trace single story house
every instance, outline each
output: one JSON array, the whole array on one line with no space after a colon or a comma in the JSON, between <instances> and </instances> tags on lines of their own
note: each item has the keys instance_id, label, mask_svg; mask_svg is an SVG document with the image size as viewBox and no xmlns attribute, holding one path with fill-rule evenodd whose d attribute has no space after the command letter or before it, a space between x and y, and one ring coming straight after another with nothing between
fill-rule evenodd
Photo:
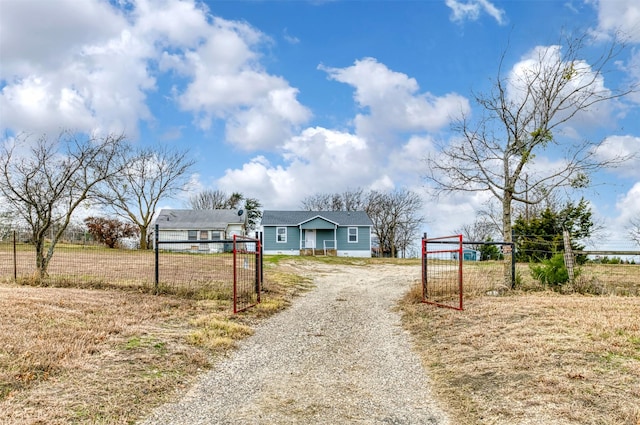
<instances>
[{"instance_id":1,"label":"single story house","mask_svg":"<svg viewBox=\"0 0 640 425\"><path fill-rule=\"evenodd\" d=\"M224 242L214 242L233 239L233 235L246 235L247 215L245 211L232 209L202 210L174 209L161 209L154 224L158 226L158 234L159 248L164 250L181 251L214 252L221 252L226 249ZM165 243L168 241L186 241L192 243ZM155 237L151 239L155 242Z\"/></svg>"},{"instance_id":2,"label":"single story house","mask_svg":"<svg viewBox=\"0 0 640 425\"><path fill-rule=\"evenodd\" d=\"M261 223L263 234L263 248L264 254L306 255L320 253L331 255L358 257L371 257L371 238L373 223L365 211L284 211L264 210Z\"/></svg>"}]
</instances>

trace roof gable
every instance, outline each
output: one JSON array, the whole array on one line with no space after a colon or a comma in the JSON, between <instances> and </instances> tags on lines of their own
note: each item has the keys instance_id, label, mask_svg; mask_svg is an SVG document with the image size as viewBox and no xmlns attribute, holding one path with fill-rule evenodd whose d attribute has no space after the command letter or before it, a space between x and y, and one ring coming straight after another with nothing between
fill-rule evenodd
<instances>
[{"instance_id":1,"label":"roof gable","mask_svg":"<svg viewBox=\"0 0 640 425\"><path fill-rule=\"evenodd\" d=\"M261 224L264 226L298 226L315 219L322 219L340 226L373 226L372 221L364 211L284 211L264 210Z\"/></svg>"}]
</instances>

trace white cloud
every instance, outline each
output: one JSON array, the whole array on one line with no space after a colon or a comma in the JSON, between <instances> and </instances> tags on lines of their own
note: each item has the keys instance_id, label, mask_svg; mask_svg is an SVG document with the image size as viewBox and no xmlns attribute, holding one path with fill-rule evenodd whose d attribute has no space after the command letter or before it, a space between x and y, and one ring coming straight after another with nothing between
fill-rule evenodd
<instances>
[{"instance_id":1,"label":"white cloud","mask_svg":"<svg viewBox=\"0 0 640 425\"><path fill-rule=\"evenodd\" d=\"M2 89L0 96L0 109L8 112L2 116L2 128L16 131L39 132L58 131L63 128L85 131L101 131L126 132L135 135L139 119L151 119L146 102L146 91L155 89L155 78L148 72L147 59L154 50L134 34L135 29L126 20L118 10L108 7L106 3L97 1L63 1L57 2L36 2L32 1L4 3L1 27L12 34L9 38L2 37L3 60ZM20 19L18 26L12 20ZM33 13L36 6L39 13Z\"/></svg>"},{"instance_id":2,"label":"white cloud","mask_svg":"<svg viewBox=\"0 0 640 425\"><path fill-rule=\"evenodd\" d=\"M188 1L160 0L155 1L145 0L135 0L135 8L132 14L138 34L148 39L149 43L175 47L189 47L195 45L210 32L209 24L207 20L208 11L205 5Z\"/></svg>"},{"instance_id":3,"label":"white cloud","mask_svg":"<svg viewBox=\"0 0 640 425\"><path fill-rule=\"evenodd\" d=\"M228 120L227 133L228 140L245 149L272 148L288 138L312 114L295 99L298 93L284 78L271 75L261 67L259 48L271 40L245 22L235 22L209 16L206 6L193 0L138 0L121 3L122 7L101 0L41 2L27 0L4 2L0 16L0 47L3 53L3 65L0 71L0 108L3 112L1 128L15 131L46 132L68 128L75 130L124 132L135 139L140 120L154 121L153 113L147 105L147 95L157 89L159 79L166 79L173 85L172 96L182 109L194 114L194 121L206 130L214 120Z\"/></svg>"},{"instance_id":4,"label":"white cloud","mask_svg":"<svg viewBox=\"0 0 640 425\"><path fill-rule=\"evenodd\" d=\"M410 137L408 141L397 150L393 151L389 156L389 168L394 170L394 175L399 176L422 176L425 172L425 164L423 160L429 153L435 152L433 136L419 136L415 135Z\"/></svg>"},{"instance_id":5,"label":"white cloud","mask_svg":"<svg viewBox=\"0 0 640 425\"><path fill-rule=\"evenodd\" d=\"M398 132L436 131L445 127L455 118L470 111L468 100L462 96L452 93L439 97L429 93L420 93L417 81L405 74L393 71L372 57L356 61L352 66L345 68L330 68L319 66L322 70L326 71L331 79L351 85L355 88L354 98L359 106L369 113L360 113L355 117L356 133L368 139L385 138L389 133Z\"/></svg>"},{"instance_id":6,"label":"white cloud","mask_svg":"<svg viewBox=\"0 0 640 425\"><path fill-rule=\"evenodd\" d=\"M624 135L626 136L610 136L605 139L596 152L597 158L604 161L612 160L618 157L632 157L630 159L611 171L622 176L636 178L640 178L640 136Z\"/></svg>"},{"instance_id":7,"label":"white cloud","mask_svg":"<svg viewBox=\"0 0 640 425\"><path fill-rule=\"evenodd\" d=\"M70 56L79 54L85 45L100 43L117 36L127 25L126 20L105 2L99 1L87 1L65 0L49 1L23 0L21 1L2 1L0 17L0 50L2 54L2 66L0 70L0 80L11 81L24 75L32 75L52 69L58 69L66 65Z\"/></svg>"},{"instance_id":8,"label":"white cloud","mask_svg":"<svg viewBox=\"0 0 640 425\"><path fill-rule=\"evenodd\" d=\"M455 22L462 22L466 20L475 21L479 19L481 13L485 13L494 18L498 24L502 25L506 23L505 11L497 7L491 2L487 0L446 0L446 5L452 10L451 20Z\"/></svg>"},{"instance_id":9,"label":"white cloud","mask_svg":"<svg viewBox=\"0 0 640 425\"><path fill-rule=\"evenodd\" d=\"M619 215L615 221L616 225L612 226L612 230L618 233L620 238L626 238L626 235L623 234L629 225L631 220L636 220L640 219L640 181L634 184L626 194L618 199L616 203L616 208L619 213Z\"/></svg>"},{"instance_id":10,"label":"white cloud","mask_svg":"<svg viewBox=\"0 0 640 425\"><path fill-rule=\"evenodd\" d=\"M555 130L567 135L571 134L576 138L583 137L580 130L591 130L597 127L605 127L615 122L613 115L619 104L615 99L595 102L589 107L581 106L577 114L575 105L581 105L591 103L597 98L610 96L612 92L606 87L603 75L596 75L590 65L586 61L577 60L572 63L571 77L561 89L552 106L558 110L551 123L560 123L573 114L572 118ZM524 117L540 105L533 104L532 87L541 91L548 89L537 87L545 85L557 78L558 71L569 67L569 63L563 61L562 46L556 45L549 46L536 46L524 55L511 69L508 82L507 93L508 99L516 104L525 103ZM560 105L559 101L564 101L568 96L572 98L571 102Z\"/></svg>"},{"instance_id":11,"label":"white cloud","mask_svg":"<svg viewBox=\"0 0 640 425\"><path fill-rule=\"evenodd\" d=\"M257 196L261 199L269 199L269 208L298 208L301 200L307 196L320 192L336 192L349 188L362 187L369 188L372 181L380 182L392 179L383 170L384 164L373 156L371 151L365 140L356 135L320 127L306 128L297 136L292 137L283 145L282 158L286 164L274 166L263 157L254 158L240 169L228 170L218 183L219 187L241 191L249 196Z\"/></svg>"},{"instance_id":12,"label":"white cloud","mask_svg":"<svg viewBox=\"0 0 640 425\"><path fill-rule=\"evenodd\" d=\"M292 133L293 129L307 121L312 113L295 99L299 91L290 86L283 78L271 75L262 69L256 49L259 44L268 40L263 35L246 24L214 19L212 33L205 42L181 55L164 55L162 65L176 70L191 77L191 81L177 97L182 109L196 113L200 127L207 129L214 119L227 119L227 140L245 150L268 149L278 146Z\"/></svg>"},{"instance_id":13,"label":"white cloud","mask_svg":"<svg viewBox=\"0 0 640 425\"><path fill-rule=\"evenodd\" d=\"M595 2L598 13L598 27L594 32L596 36L601 38L610 36L619 33L623 37L634 43L640 43L640 3L636 0L618 0L614 1L608 0L600 0Z\"/></svg>"}]
</instances>

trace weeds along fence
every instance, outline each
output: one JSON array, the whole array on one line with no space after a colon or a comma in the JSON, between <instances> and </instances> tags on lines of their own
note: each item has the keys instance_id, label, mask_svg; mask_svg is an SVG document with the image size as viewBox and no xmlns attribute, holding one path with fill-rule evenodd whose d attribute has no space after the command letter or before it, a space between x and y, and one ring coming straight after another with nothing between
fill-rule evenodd
<instances>
[{"instance_id":1,"label":"weeds along fence","mask_svg":"<svg viewBox=\"0 0 640 425\"><path fill-rule=\"evenodd\" d=\"M238 236L228 240L202 241L158 241L152 250L114 249L88 244L59 243L47 268L47 275L40 280L37 276L35 247L21 234L14 232L10 237L0 240L0 281L14 281L25 284L95 288L116 288L140 290L145 292L173 294L198 299L215 299L225 302L237 313L260 301L262 278L262 260L260 240Z\"/></svg>"},{"instance_id":2,"label":"weeds along fence","mask_svg":"<svg viewBox=\"0 0 640 425\"><path fill-rule=\"evenodd\" d=\"M539 284L533 272L534 269L543 270L553 273L558 269L558 265L563 266L568 270L569 281L560 288L554 288L569 291L597 294L628 295L640 296L640 246L630 240L611 240L596 244L592 243L588 244L570 240L568 233L565 240L557 235L516 235L516 258L518 262L518 276L521 286L526 287Z\"/></svg>"}]
</instances>

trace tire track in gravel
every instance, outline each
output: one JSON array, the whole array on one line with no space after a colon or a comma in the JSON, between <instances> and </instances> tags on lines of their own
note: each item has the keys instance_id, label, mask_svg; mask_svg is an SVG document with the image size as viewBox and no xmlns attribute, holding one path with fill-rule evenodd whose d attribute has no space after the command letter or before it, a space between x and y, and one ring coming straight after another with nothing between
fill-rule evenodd
<instances>
[{"instance_id":1,"label":"tire track in gravel","mask_svg":"<svg viewBox=\"0 0 640 425\"><path fill-rule=\"evenodd\" d=\"M410 336L402 329L399 314L394 309L396 302L419 276L420 271L412 266L383 265L367 266L332 266L305 263L299 265L300 273L313 277L316 288L296 299L291 307L258 326L254 335L241 342L238 350L220 362L178 401L158 408L143 425L172 424L404 424L449 424L447 417L438 407L428 387L428 379L417 355L411 349Z\"/></svg>"}]
</instances>

